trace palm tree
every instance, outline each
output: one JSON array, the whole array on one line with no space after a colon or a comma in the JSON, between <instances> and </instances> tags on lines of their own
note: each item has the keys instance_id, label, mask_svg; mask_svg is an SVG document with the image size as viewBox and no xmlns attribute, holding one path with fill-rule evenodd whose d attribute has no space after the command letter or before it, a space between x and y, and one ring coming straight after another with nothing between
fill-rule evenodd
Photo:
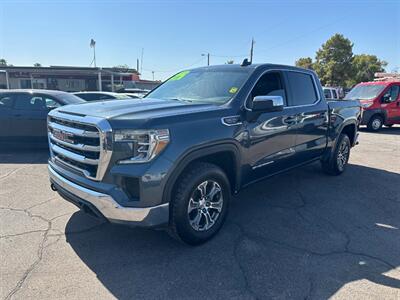
<instances>
[{"instance_id":1,"label":"palm tree","mask_svg":"<svg viewBox=\"0 0 400 300\"><path fill-rule=\"evenodd\" d=\"M1 58L0 61L0 66L7 66L7 61L5 59Z\"/></svg>"}]
</instances>

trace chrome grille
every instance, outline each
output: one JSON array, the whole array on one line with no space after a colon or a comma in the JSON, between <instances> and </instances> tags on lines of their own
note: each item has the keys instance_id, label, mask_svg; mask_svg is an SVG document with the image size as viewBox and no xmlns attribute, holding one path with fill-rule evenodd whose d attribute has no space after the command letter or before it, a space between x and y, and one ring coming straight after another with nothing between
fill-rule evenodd
<instances>
[{"instance_id":1,"label":"chrome grille","mask_svg":"<svg viewBox=\"0 0 400 300\"><path fill-rule=\"evenodd\" d=\"M61 111L56 110L49 113L48 121L48 136L52 162L64 168L71 169L91 179L97 180L101 180L104 175L110 159L112 151L111 146L111 128L106 120L92 117L72 115Z\"/></svg>"}]
</instances>

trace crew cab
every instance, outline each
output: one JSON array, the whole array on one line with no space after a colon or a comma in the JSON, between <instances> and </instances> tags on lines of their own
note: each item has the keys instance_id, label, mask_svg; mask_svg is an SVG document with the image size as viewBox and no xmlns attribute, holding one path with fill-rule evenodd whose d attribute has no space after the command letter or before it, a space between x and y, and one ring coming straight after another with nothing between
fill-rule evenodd
<instances>
[{"instance_id":1,"label":"crew cab","mask_svg":"<svg viewBox=\"0 0 400 300\"><path fill-rule=\"evenodd\" d=\"M345 99L354 100L359 100L363 108L363 115L361 125L366 125L369 131L379 131L383 125L390 127L396 124L400 124L400 80L366 82L358 84L346 95Z\"/></svg>"},{"instance_id":2,"label":"crew cab","mask_svg":"<svg viewBox=\"0 0 400 300\"><path fill-rule=\"evenodd\" d=\"M351 149L357 142L361 109L358 101L326 101L322 88L314 71L294 67L270 64L253 65L245 63L241 65L212 66L183 71L173 76L151 92L143 99L90 103L56 109L49 114L48 125L51 155L48 166L52 188L67 200L90 213L113 222L134 226L168 228L171 234L189 245L201 244L214 236L221 227L227 214L231 196L252 183L281 172L319 160L324 170L330 174L337 175L345 171Z\"/></svg>"}]
</instances>

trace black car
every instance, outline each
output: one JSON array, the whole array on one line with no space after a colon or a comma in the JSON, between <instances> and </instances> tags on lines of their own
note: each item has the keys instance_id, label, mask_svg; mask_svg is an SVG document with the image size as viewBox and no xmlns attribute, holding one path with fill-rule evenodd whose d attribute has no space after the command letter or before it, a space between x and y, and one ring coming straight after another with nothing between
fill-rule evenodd
<instances>
[{"instance_id":1,"label":"black car","mask_svg":"<svg viewBox=\"0 0 400 300\"><path fill-rule=\"evenodd\" d=\"M86 101L96 101L113 100L117 100L132 99L128 95L120 94L112 92L101 92L99 91L95 92L77 92L72 94Z\"/></svg>"},{"instance_id":2,"label":"black car","mask_svg":"<svg viewBox=\"0 0 400 300\"><path fill-rule=\"evenodd\" d=\"M64 105L84 103L85 101L75 96L65 92L59 91L37 90L0 90L0 144L13 144L18 143L41 144L46 145L47 141L47 136L46 121L48 112L53 109Z\"/></svg>"}]
</instances>

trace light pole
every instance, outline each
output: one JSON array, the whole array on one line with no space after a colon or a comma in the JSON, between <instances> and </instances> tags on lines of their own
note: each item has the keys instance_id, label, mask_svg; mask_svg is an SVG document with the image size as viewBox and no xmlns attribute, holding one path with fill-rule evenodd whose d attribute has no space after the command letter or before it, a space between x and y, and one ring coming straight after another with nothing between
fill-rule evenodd
<instances>
[{"instance_id":1,"label":"light pole","mask_svg":"<svg viewBox=\"0 0 400 300\"><path fill-rule=\"evenodd\" d=\"M211 65L210 64L210 53L205 54L203 53L202 52L201 56L207 56L207 66Z\"/></svg>"},{"instance_id":2,"label":"light pole","mask_svg":"<svg viewBox=\"0 0 400 300\"><path fill-rule=\"evenodd\" d=\"M94 39L91 39L90 43L90 47L93 48L93 58L92 63L94 63L94 67L96 67L96 58L95 47L96 43Z\"/></svg>"}]
</instances>

